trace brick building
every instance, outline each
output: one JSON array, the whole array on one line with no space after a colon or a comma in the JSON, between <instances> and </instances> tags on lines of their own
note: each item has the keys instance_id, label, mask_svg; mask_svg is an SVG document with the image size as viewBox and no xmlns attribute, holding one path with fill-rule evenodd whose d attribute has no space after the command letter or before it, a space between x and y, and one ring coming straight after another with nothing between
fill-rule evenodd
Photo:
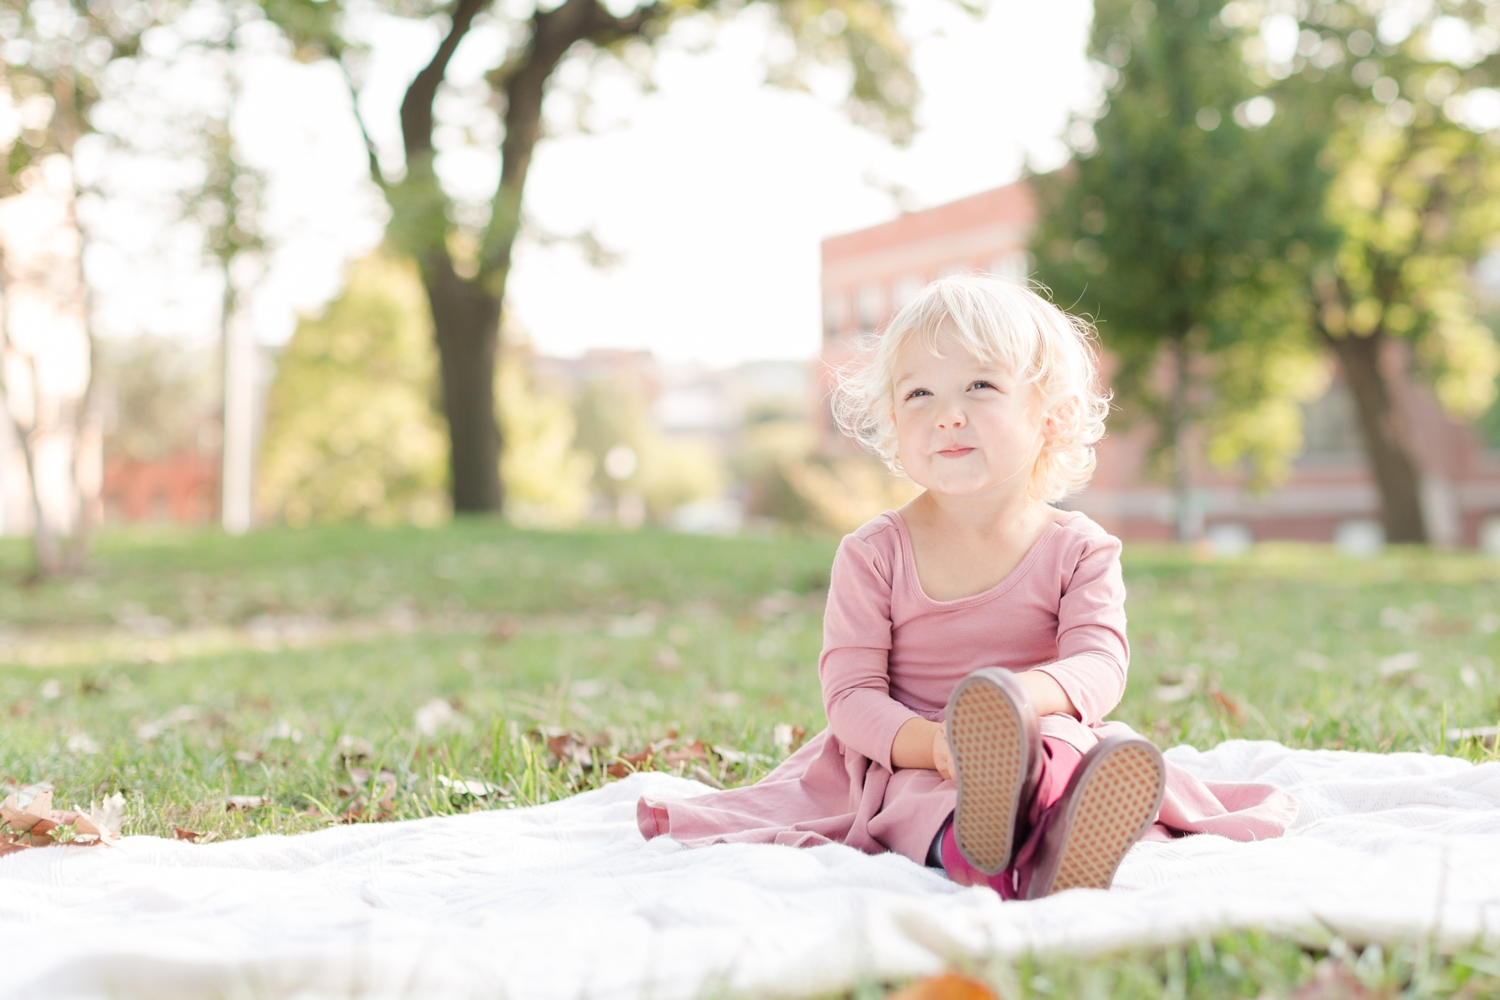
<instances>
[{"instance_id":1,"label":"brick building","mask_svg":"<svg viewBox=\"0 0 1500 1000\"><path fill-rule=\"evenodd\" d=\"M878 226L828 239L822 243L823 349L824 373L850 357L859 336L881 330L895 311L926 283L949 274L982 271L1021 281L1029 271L1028 240L1037 220L1035 202L1023 181L924 211L906 214ZM1282 486L1261 496L1247 493L1236 478L1200 463L1193 476L1193 505L1209 538L1231 546L1254 540L1348 541L1379 534L1379 496L1363 460L1351 396L1335 369L1327 394L1306 408L1306 447ZM1439 544L1500 548L1500 453L1490 450L1473 428L1449 420L1428 388L1403 379L1397 388L1422 467L1424 501L1430 536ZM1149 427L1111 433L1099 446L1097 474L1089 488L1066 505L1089 514L1112 532L1127 539L1164 540L1174 536L1175 505L1169 488L1147 475L1146 463L1152 439ZM1397 344L1387 362L1396 369L1406 368ZM837 437L830 425L825 441Z\"/></svg>"}]
</instances>

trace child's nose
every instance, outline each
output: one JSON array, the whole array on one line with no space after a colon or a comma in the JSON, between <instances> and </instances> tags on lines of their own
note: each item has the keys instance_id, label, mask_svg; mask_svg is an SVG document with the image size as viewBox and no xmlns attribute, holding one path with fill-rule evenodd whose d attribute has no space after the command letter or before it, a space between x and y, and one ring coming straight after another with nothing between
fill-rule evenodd
<instances>
[{"instance_id":1,"label":"child's nose","mask_svg":"<svg viewBox=\"0 0 1500 1000\"><path fill-rule=\"evenodd\" d=\"M938 424L939 429L957 429L963 427L966 423L966 416L961 408L951 408L939 415Z\"/></svg>"}]
</instances>

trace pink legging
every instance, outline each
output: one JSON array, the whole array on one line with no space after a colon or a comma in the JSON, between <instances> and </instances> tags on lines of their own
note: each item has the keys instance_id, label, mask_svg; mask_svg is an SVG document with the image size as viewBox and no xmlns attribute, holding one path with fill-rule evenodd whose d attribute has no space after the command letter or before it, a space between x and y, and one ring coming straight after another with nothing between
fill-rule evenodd
<instances>
[{"instance_id":1,"label":"pink legging","mask_svg":"<svg viewBox=\"0 0 1500 1000\"><path fill-rule=\"evenodd\" d=\"M1036 865L1043 819L1049 809L1057 802L1082 759L1080 752L1064 741L1044 736L1042 740L1041 768L1035 796L1018 826L1017 834L1020 840L1012 865L994 876L988 876L969 865L958 850L952 823L947 824L941 836L941 857L945 871L951 880L963 885L990 885L1006 900L1017 898L1017 886L1027 884Z\"/></svg>"}]
</instances>

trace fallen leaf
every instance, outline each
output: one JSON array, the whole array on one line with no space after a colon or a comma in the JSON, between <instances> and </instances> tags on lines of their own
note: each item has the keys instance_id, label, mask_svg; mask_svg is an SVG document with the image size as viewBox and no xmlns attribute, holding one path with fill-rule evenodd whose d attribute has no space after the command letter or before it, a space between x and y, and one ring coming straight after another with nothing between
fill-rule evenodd
<instances>
[{"instance_id":1,"label":"fallen leaf","mask_svg":"<svg viewBox=\"0 0 1500 1000\"><path fill-rule=\"evenodd\" d=\"M773 730L773 743L783 752L792 753L801 747L806 737L806 729L799 725L782 723L776 725Z\"/></svg>"},{"instance_id":2,"label":"fallen leaf","mask_svg":"<svg viewBox=\"0 0 1500 1000\"><path fill-rule=\"evenodd\" d=\"M1211 701L1218 709L1237 723L1243 721L1243 713L1238 703L1215 684L1210 683L1207 688L1207 693Z\"/></svg>"},{"instance_id":3,"label":"fallen leaf","mask_svg":"<svg viewBox=\"0 0 1500 1000\"><path fill-rule=\"evenodd\" d=\"M30 786L9 795L0 805L0 817L15 833L29 836L35 845L38 838L45 838L44 843L50 843L49 832L60 824L52 819L52 791L49 787L36 790L39 786Z\"/></svg>"},{"instance_id":4,"label":"fallen leaf","mask_svg":"<svg viewBox=\"0 0 1500 1000\"><path fill-rule=\"evenodd\" d=\"M417 709L414 713L414 725L418 733L423 736L433 736L454 723L458 717L453 707L447 700L440 698L433 698Z\"/></svg>"},{"instance_id":5,"label":"fallen leaf","mask_svg":"<svg viewBox=\"0 0 1500 1000\"><path fill-rule=\"evenodd\" d=\"M1421 664L1421 654L1416 651L1409 651L1382 658L1379 662L1378 667L1379 676L1383 679L1391 679L1417 670Z\"/></svg>"},{"instance_id":6,"label":"fallen leaf","mask_svg":"<svg viewBox=\"0 0 1500 1000\"><path fill-rule=\"evenodd\" d=\"M705 761L709 759L710 753L709 747L699 740L685 746L666 752L662 759L668 766L675 767L697 761Z\"/></svg>"},{"instance_id":7,"label":"fallen leaf","mask_svg":"<svg viewBox=\"0 0 1500 1000\"><path fill-rule=\"evenodd\" d=\"M1289 1000L1377 1000L1390 995L1388 990L1376 991L1359 981L1344 963L1325 959L1317 962L1312 979L1291 993Z\"/></svg>"},{"instance_id":8,"label":"fallen leaf","mask_svg":"<svg viewBox=\"0 0 1500 1000\"><path fill-rule=\"evenodd\" d=\"M542 727L529 735L544 740L550 753L559 764L568 765L575 764L585 770L593 769L593 749L608 749L613 741L608 733L581 734L549 727Z\"/></svg>"},{"instance_id":9,"label":"fallen leaf","mask_svg":"<svg viewBox=\"0 0 1500 1000\"><path fill-rule=\"evenodd\" d=\"M91 804L89 815L91 819L98 827L110 831L113 835L118 836L122 830L124 817L125 799L121 793L117 792L100 802Z\"/></svg>"},{"instance_id":10,"label":"fallen leaf","mask_svg":"<svg viewBox=\"0 0 1500 1000\"><path fill-rule=\"evenodd\" d=\"M4 838L0 838L0 856L19 851L30 849L30 844L15 842Z\"/></svg>"},{"instance_id":11,"label":"fallen leaf","mask_svg":"<svg viewBox=\"0 0 1500 1000\"><path fill-rule=\"evenodd\" d=\"M337 745L340 756L346 765L372 759L375 753L375 748L372 742L363 738L347 734L339 737Z\"/></svg>"},{"instance_id":12,"label":"fallen leaf","mask_svg":"<svg viewBox=\"0 0 1500 1000\"><path fill-rule=\"evenodd\" d=\"M83 846L99 843L111 844L120 829L124 798L117 793L85 814L81 809L59 810L52 808L53 789L49 783L19 788L0 803L0 820L13 832L6 842L14 845L40 847L60 843L74 843Z\"/></svg>"},{"instance_id":13,"label":"fallen leaf","mask_svg":"<svg viewBox=\"0 0 1500 1000\"><path fill-rule=\"evenodd\" d=\"M268 804L269 800L267 796L231 795L226 798L226 810L246 810L263 807Z\"/></svg>"},{"instance_id":14,"label":"fallen leaf","mask_svg":"<svg viewBox=\"0 0 1500 1000\"><path fill-rule=\"evenodd\" d=\"M947 973L920 980L890 995L888 1000L997 1000L997 996L987 985L973 978L953 973Z\"/></svg>"},{"instance_id":15,"label":"fallen leaf","mask_svg":"<svg viewBox=\"0 0 1500 1000\"><path fill-rule=\"evenodd\" d=\"M1469 728L1451 728L1446 731L1446 740L1455 743L1463 743L1471 740L1476 741L1487 747L1494 747L1500 732L1500 727L1494 726L1485 726Z\"/></svg>"},{"instance_id":16,"label":"fallen leaf","mask_svg":"<svg viewBox=\"0 0 1500 1000\"><path fill-rule=\"evenodd\" d=\"M394 780L384 786L378 799L372 804L367 804L364 795L357 796L347 809L335 821L342 824L368 822L380 822L393 818L396 810L394 796L397 787Z\"/></svg>"},{"instance_id":17,"label":"fallen leaf","mask_svg":"<svg viewBox=\"0 0 1500 1000\"><path fill-rule=\"evenodd\" d=\"M86 733L75 733L66 741L66 748L69 753L84 755L94 755L100 752L100 745Z\"/></svg>"},{"instance_id":18,"label":"fallen leaf","mask_svg":"<svg viewBox=\"0 0 1500 1000\"><path fill-rule=\"evenodd\" d=\"M689 774L695 779L716 789L723 790L725 787L721 781L706 768L701 765L693 765L689 770Z\"/></svg>"},{"instance_id":19,"label":"fallen leaf","mask_svg":"<svg viewBox=\"0 0 1500 1000\"><path fill-rule=\"evenodd\" d=\"M443 775L437 775L436 780L438 784L449 790L452 794L460 796L487 797L498 796L501 800L510 799L510 794L503 787L476 779L449 778Z\"/></svg>"},{"instance_id":20,"label":"fallen leaf","mask_svg":"<svg viewBox=\"0 0 1500 1000\"><path fill-rule=\"evenodd\" d=\"M188 830L183 828L174 826L174 839L196 843L203 836L200 832Z\"/></svg>"},{"instance_id":21,"label":"fallen leaf","mask_svg":"<svg viewBox=\"0 0 1500 1000\"><path fill-rule=\"evenodd\" d=\"M652 750L648 749L639 753L619 754L615 762L608 767L607 772L610 776L617 778L623 778L632 773L647 769L650 762L655 755Z\"/></svg>"}]
</instances>

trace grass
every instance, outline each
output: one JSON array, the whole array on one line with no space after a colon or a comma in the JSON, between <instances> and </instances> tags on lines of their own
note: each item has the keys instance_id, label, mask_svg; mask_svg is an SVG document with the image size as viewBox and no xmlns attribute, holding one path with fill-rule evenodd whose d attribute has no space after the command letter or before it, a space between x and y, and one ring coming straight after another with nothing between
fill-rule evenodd
<instances>
[{"instance_id":1,"label":"grass","mask_svg":"<svg viewBox=\"0 0 1500 1000\"><path fill-rule=\"evenodd\" d=\"M0 782L53 782L59 805L87 804L117 790L127 797L127 832L171 836L175 826L225 837L316 829L336 821L423 816L548 801L613 779L622 755L659 748L642 766L670 767L731 785L756 779L787 754L787 732L824 726L815 667L833 538L807 536L702 538L655 533L530 533L487 521L462 521L442 530L339 528L264 531L245 538L164 530L119 531L100 538L91 572L83 578L25 584L29 554L21 540L0 541ZM1265 545L1243 558L1202 562L1177 547L1129 546L1125 560L1134 656L1130 689L1115 715L1162 743L1209 747L1229 737L1270 738L1297 747L1437 751L1490 760L1483 744L1448 740L1448 730L1494 724L1500 712L1500 563L1476 555L1397 550L1360 562L1314 547ZM1293 944L1240 935L1188 949L984 972L1011 995L1256 995L1314 981L1319 956ZM1495 968L1418 955L1385 955L1363 972L1369 989L1424 996L1497 991ZM256 808L226 810L230 795L266 800ZM693 752L697 740L729 752Z\"/></svg>"}]
</instances>

